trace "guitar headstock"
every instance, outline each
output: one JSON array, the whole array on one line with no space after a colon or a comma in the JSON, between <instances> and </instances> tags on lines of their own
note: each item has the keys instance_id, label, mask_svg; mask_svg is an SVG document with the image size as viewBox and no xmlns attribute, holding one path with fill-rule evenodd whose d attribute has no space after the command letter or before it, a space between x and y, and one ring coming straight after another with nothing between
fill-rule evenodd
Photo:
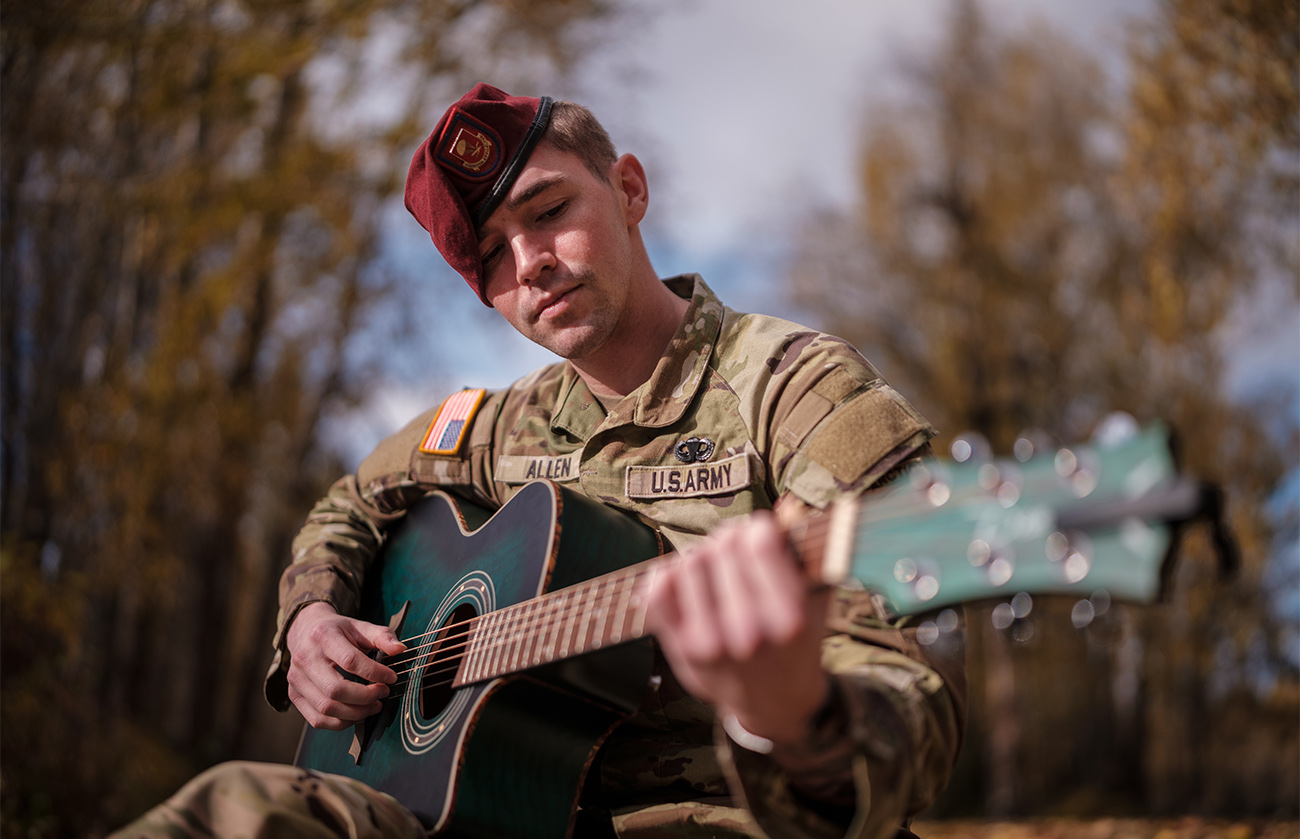
<instances>
[{"instance_id":1,"label":"guitar headstock","mask_svg":"<svg viewBox=\"0 0 1300 839\"><path fill-rule=\"evenodd\" d=\"M1146 602L1157 597L1173 536L1172 523L1193 517L1203 504L1204 487L1178 475L1165 430L1153 426L1122 441L1063 447L1028 458L959 463L931 460L857 506L847 553L847 574L886 598L898 614L910 614L970 601L1010 598L1018 592L1068 594L1087 597L1100 589L1119 600ZM828 556L828 568L839 564Z\"/></svg>"}]
</instances>

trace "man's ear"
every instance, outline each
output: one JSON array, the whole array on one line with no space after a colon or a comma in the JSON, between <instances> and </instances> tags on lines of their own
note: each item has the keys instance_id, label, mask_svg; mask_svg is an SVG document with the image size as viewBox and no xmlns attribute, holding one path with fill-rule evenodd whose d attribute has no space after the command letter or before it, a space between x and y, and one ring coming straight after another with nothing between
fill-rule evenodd
<instances>
[{"instance_id":1,"label":"man's ear","mask_svg":"<svg viewBox=\"0 0 1300 839\"><path fill-rule=\"evenodd\" d=\"M636 225L643 219L648 207L648 182L645 170L639 160L633 154L623 154L615 163L611 171L613 183L619 190L623 199L629 225Z\"/></svg>"}]
</instances>

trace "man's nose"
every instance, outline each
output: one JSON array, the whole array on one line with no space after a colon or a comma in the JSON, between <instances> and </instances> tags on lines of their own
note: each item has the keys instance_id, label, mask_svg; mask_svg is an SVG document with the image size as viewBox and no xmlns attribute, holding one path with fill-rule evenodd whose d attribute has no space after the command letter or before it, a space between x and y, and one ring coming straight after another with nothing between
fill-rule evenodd
<instances>
[{"instance_id":1,"label":"man's nose","mask_svg":"<svg viewBox=\"0 0 1300 839\"><path fill-rule=\"evenodd\" d=\"M544 272L555 267L556 261L551 241L539 237L522 235L515 238L512 244L514 248L519 282L529 284L535 282L543 276Z\"/></svg>"}]
</instances>

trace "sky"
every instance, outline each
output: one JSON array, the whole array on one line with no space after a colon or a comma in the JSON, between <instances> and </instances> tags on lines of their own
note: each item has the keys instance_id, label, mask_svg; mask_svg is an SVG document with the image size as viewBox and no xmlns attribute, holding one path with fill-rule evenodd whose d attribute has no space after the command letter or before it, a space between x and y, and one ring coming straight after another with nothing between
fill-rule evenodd
<instances>
[{"instance_id":1,"label":"sky","mask_svg":"<svg viewBox=\"0 0 1300 839\"><path fill-rule=\"evenodd\" d=\"M654 6L628 46L599 51L574 78L574 97L590 105L607 124L617 143L646 156L667 189L658 223L689 256L704 256L720 242L731 242L755 225L772 221L783 208L817 198L843 204L852 198L852 160L867 100L887 91L900 63L935 44L942 33L952 0L910 0L904 3L875 0L668 0ZM1091 47L1122 44L1125 21L1151 8L1149 0L983 0L982 7L994 25L1025 26L1037 19Z\"/></svg>"},{"instance_id":2,"label":"sky","mask_svg":"<svg viewBox=\"0 0 1300 839\"><path fill-rule=\"evenodd\" d=\"M871 98L888 94L905 60L923 56L941 37L952 0L630 0L631 12L552 95L589 104L606 125L620 151L634 151L646 166L651 184L651 209L643 228L653 260L661 276L696 270L735 309L785 315L779 274L789 231L815 206L845 206L853 199L853 153ZM372 406L368 432L357 441L358 457L382 435L436 402L447 389L465 386L500 387L554 358L502 324L450 275L451 292L437 300L451 311L457 338L437 342L437 359L429 363L442 390L431 394L428 381L385 390ZM992 24L1013 30L1044 23L1102 60L1119 82L1125 33L1154 7L1154 0L983 0L982 7ZM1243 317L1232 337L1244 371L1252 371L1289 354L1300 364L1300 314L1265 303ZM405 231L398 246L421 265L437 258L428 239L399 209L392 228Z\"/></svg>"}]
</instances>

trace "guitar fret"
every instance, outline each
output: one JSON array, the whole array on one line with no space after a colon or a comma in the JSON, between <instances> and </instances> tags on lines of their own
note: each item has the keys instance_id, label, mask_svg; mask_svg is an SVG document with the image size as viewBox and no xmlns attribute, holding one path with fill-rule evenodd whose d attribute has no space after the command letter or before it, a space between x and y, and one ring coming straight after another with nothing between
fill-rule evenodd
<instances>
[{"instance_id":1,"label":"guitar fret","mask_svg":"<svg viewBox=\"0 0 1300 839\"><path fill-rule=\"evenodd\" d=\"M602 588L606 582L605 578L599 578L595 590L599 621L593 633L592 645L598 649L603 645L606 639L605 634L609 613L609 607L601 593Z\"/></svg>"},{"instance_id":2,"label":"guitar fret","mask_svg":"<svg viewBox=\"0 0 1300 839\"><path fill-rule=\"evenodd\" d=\"M507 610L502 610L494 614L498 617L493 626L494 634L491 657L489 661L488 672L484 675L492 678L501 672L501 662L504 652L505 644L501 641L499 629L505 622Z\"/></svg>"},{"instance_id":3,"label":"guitar fret","mask_svg":"<svg viewBox=\"0 0 1300 839\"><path fill-rule=\"evenodd\" d=\"M510 671L521 669L522 662L527 660L525 649L527 637L521 630L526 625L528 613L533 601L527 601L517 607L518 616L512 631L512 647L509 662Z\"/></svg>"},{"instance_id":4,"label":"guitar fret","mask_svg":"<svg viewBox=\"0 0 1300 839\"><path fill-rule=\"evenodd\" d=\"M546 606L545 601L539 599L534 601L534 605L531 615L531 625L528 630L529 660L534 667L541 663L540 633L537 627L538 619L545 610Z\"/></svg>"},{"instance_id":5,"label":"guitar fret","mask_svg":"<svg viewBox=\"0 0 1300 839\"><path fill-rule=\"evenodd\" d=\"M479 680L491 676L493 662L497 648L495 629L495 625L498 619L498 613L493 612L485 617L486 629L486 636L482 642L483 659L478 676Z\"/></svg>"},{"instance_id":6,"label":"guitar fret","mask_svg":"<svg viewBox=\"0 0 1300 839\"><path fill-rule=\"evenodd\" d=\"M600 645L596 635L594 623L597 616L597 611L601 605L601 599L599 595L601 588L598 583L591 590L591 601L586 608L586 612L582 617L582 643L586 644L586 649L594 649Z\"/></svg>"},{"instance_id":7,"label":"guitar fret","mask_svg":"<svg viewBox=\"0 0 1300 839\"><path fill-rule=\"evenodd\" d=\"M569 635L569 631L571 628L571 616L572 612L571 608L573 596L570 590L566 590L566 600L564 613L560 619L560 628L559 632L561 639L560 653L559 654L561 658L568 657L570 648Z\"/></svg>"},{"instance_id":8,"label":"guitar fret","mask_svg":"<svg viewBox=\"0 0 1300 839\"><path fill-rule=\"evenodd\" d=\"M643 637L645 621L648 609L648 594L657 573L657 564L652 564L647 567L646 579L643 586L638 587L643 589L642 593L635 593L631 600L631 604L634 608L634 619L632 633L634 638Z\"/></svg>"},{"instance_id":9,"label":"guitar fret","mask_svg":"<svg viewBox=\"0 0 1300 839\"><path fill-rule=\"evenodd\" d=\"M564 620L568 610L572 591L565 589L558 593L555 600L555 606L550 619L550 627L552 634L549 651L551 661L557 660L563 657L562 647L564 627Z\"/></svg>"},{"instance_id":10,"label":"guitar fret","mask_svg":"<svg viewBox=\"0 0 1300 839\"><path fill-rule=\"evenodd\" d=\"M616 628L611 640L615 643L620 643L626 630L626 624L628 619L627 610L631 598L632 588L630 584L634 576L625 571L619 574L618 588L621 594L617 612Z\"/></svg>"},{"instance_id":11,"label":"guitar fret","mask_svg":"<svg viewBox=\"0 0 1300 839\"><path fill-rule=\"evenodd\" d=\"M517 640L515 658L512 664L512 670L517 671L525 668L530 665L529 652L532 635L528 630L531 614L536 608L536 600L530 600L520 605L519 618L515 625L514 634Z\"/></svg>"},{"instance_id":12,"label":"guitar fret","mask_svg":"<svg viewBox=\"0 0 1300 839\"><path fill-rule=\"evenodd\" d=\"M573 647L574 655L579 655L587 651L587 629L589 621L589 606L585 605L585 599L590 591L589 587L584 585L579 595L575 617L575 635Z\"/></svg>"},{"instance_id":13,"label":"guitar fret","mask_svg":"<svg viewBox=\"0 0 1300 839\"><path fill-rule=\"evenodd\" d=\"M546 596L546 604L542 611L543 629L541 635L541 645L538 649L538 654L544 664L555 661L555 613L564 597L557 592Z\"/></svg>"},{"instance_id":14,"label":"guitar fret","mask_svg":"<svg viewBox=\"0 0 1300 839\"><path fill-rule=\"evenodd\" d=\"M573 599L573 612L569 617L569 627L572 631L572 638L569 642L569 648L573 655L581 655L586 651L586 647L582 642L582 616L588 610L584 602L587 596L587 586L582 586L577 592Z\"/></svg>"},{"instance_id":15,"label":"guitar fret","mask_svg":"<svg viewBox=\"0 0 1300 839\"><path fill-rule=\"evenodd\" d=\"M519 670L521 660L526 660L524 655L525 637L520 631L521 626L526 622L527 613L531 604L528 600L515 606L516 616L511 634L512 642L510 655L508 663L509 671Z\"/></svg>"},{"instance_id":16,"label":"guitar fret","mask_svg":"<svg viewBox=\"0 0 1300 839\"><path fill-rule=\"evenodd\" d=\"M475 660L470 679L475 682L482 678L489 667L493 646L493 625L496 617L496 613L489 613L482 618L475 633Z\"/></svg>"},{"instance_id":17,"label":"guitar fret","mask_svg":"<svg viewBox=\"0 0 1300 839\"><path fill-rule=\"evenodd\" d=\"M480 650L477 643L480 633L473 628L465 633L465 652L462 665L458 673L453 680L453 686L462 684L466 681L474 681L478 664Z\"/></svg>"}]
</instances>

